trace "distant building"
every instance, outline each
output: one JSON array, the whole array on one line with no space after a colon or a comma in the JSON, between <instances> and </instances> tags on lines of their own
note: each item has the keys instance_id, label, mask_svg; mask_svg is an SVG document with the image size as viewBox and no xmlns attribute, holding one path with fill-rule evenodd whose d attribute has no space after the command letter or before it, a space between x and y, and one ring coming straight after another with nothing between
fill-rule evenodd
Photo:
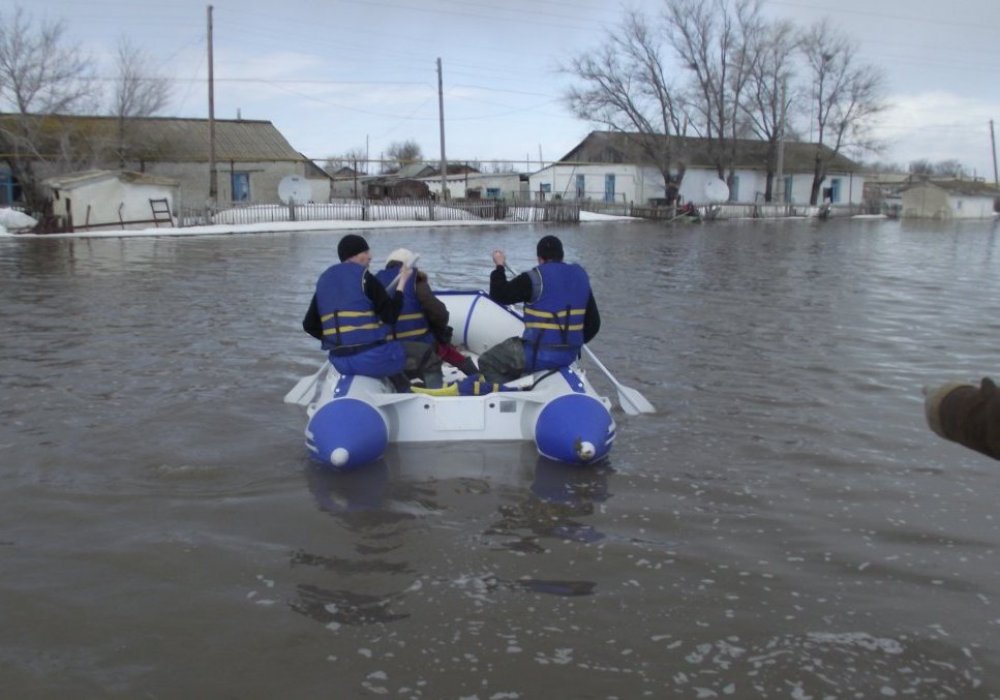
<instances>
[{"instance_id":1,"label":"distant building","mask_svg":"<svg viewBox=\"0 0 1000 700\"><path fill-rule=\"evenodd\" d=\"M666 201L678 193L686 201L701 203L706 201L706 188L718 178L710 153L708 139L672 136L675 165L684 164L686 169L678 192L667 192L661 172L635 142L638 135L594 131L560 160L530 175L530 188L534 199L561 199L644 204ZM813 143L786 142L784 146L783 183L775 183L774 191L784 193L784 202L791 204L809 204L817 148L829 159L819 205L825 200L835 206L861 204L864 179L861 166L840 154L834 156L828 147ZM729 203L762 204L767 182L767 142L740 139L736 145L733 180L729 192Z\"/></svg>"},{"instance_id":2,"label":"distant building","mask_svg":"<svg viewBox=\"0 0 1000 700\"><path fill-rule=\"evenodd\" d=\"M995 217L996 205L1000 192L996 187L977 180L929 180L913 183L901 191L901 214L903 218L923 218L939 220L968 219L986 219Z\"/></svg>"}]
</instances>

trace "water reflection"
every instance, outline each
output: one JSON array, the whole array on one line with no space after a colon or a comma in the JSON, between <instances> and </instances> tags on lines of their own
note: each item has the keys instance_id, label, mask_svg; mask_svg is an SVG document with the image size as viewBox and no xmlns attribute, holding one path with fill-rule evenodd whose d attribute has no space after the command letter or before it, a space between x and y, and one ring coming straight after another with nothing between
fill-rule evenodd
<instances>
[{"instance_id":1,"label":"water reflection","mask_svg":"<svg viewBox=\"0 0 1000 700\"><path fill-rule=\"evenodd\" d=\"M369 540L378 537L378 547L365 547L358 541L355 558L323 556L303 551L293 553L292 567L306 566L347 576L379 572L387 575L413 573L410 565L379 558L394 549L391 524L421 516L437 516L451 509L444 503L455 494L464 499L498 498L495 514L481 533L491 548L527 554L544 554L547 550L544 540L590 544L606 537L589 522L599 504L611 498L607 480L614 470L606 465L583 468L563 464L538 456L531 444L392 445L382 460L354 473L334 473L312 464L306 471L306 482L318 508ZM298 586L299 599L292 607L321 621L351 624L348 620L366 620L374 607L380 610L401 591L374 601L363 595L311 585ZM597 585L594 581L530 577L508 580L485 574L475 583L482 591L521 590L560 596L592 595ZM533 454L534 469L524 470L528 453ZM331 618L333 608L351 612Z\"/></svg>"},{"instance_id":2,"label":"water reflection","mask_svg":"<svg viewBox=\"0 0 1000 700\"><path fill-rule=\"evenodd\" d=\"M529 490L518 502L502 506L499 510L499 517L483 534L504 539L498 547L526 553L543 553L547 548L539 541L548 538L588 543L601 540L606 536L584 520L594 514L595 504L609 499L608 476L613 470L605 466L581 468L558 463L539 457L536 464L534 477Z\"/></svg>"}]
</instances>

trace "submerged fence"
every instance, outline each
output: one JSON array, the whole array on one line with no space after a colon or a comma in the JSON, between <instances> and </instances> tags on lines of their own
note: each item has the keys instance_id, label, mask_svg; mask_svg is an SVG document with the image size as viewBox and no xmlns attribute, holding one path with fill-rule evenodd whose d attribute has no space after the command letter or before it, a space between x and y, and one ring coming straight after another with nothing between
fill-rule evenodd
<instances>
[{"instance_id":1,"label":"submerged fence","mask_svg":"<svg viewBox=\"0 0 1000 700\"><path fill-rule=\"evenodd\" d=\"M356 200L352 199L318 203L231 203L211 209L183 209L180 218L180 226L223 224L233 225L297 221L432 221L489 220L513 222L579 222L581 209L576 202L509 202L505 200L455 200L444 202L432 200Z\"/></svg>"}]
</instances>

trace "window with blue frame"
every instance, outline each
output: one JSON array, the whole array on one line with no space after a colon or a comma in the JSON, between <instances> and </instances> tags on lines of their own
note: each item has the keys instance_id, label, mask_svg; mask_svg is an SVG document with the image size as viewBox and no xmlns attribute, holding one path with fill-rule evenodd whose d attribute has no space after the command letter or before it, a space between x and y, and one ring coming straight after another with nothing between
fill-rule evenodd
<instances>
[{"instance_id":1,"label":"window with blue frame","mask_svg":"<svg viewBox=\"0 0 1000 700\"><path fill-rule=\"evenodd\" d=\"M9 205L15 202L19 196L19 188L15 188L15 180L9 169L4 168L0 170L0 205Z\"/></svg>"},{"instance_id":2,"label":"window with blue frame","mask_svg":"<svg viewBox=\"0 0 1000 700\"><path fill-rule=\"evenodd\" d=\"M231 174L231 179L232 201L237 202L241 202L250 201L250 181L249 172L233 171Z\"/></svg>"},{"instance_id":3,"label":"window with blue frame","mask_svg":"<svg viewBox=\"0 0 1000 700\"><path fill-rule=\"evenodd\" d=\"M487 187L486 190L486 199L500 199L501 195L501 189L497 187Z\"/></svg>"}]
</instances>

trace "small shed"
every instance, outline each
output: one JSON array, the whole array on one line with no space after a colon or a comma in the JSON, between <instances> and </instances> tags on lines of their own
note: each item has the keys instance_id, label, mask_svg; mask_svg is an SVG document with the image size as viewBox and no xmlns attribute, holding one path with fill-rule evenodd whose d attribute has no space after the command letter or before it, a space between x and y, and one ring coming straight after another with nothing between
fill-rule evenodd
<instances>
[{"instance_id":1,"label":"small shed","mask_svg":"<svg viewBox=\"0 0 1000 700\"><path fill-rule=\"evenodd\" d=\"M124 170L89 170L48 178L44 182L51 192L53 214L60 219L61 228L68 231L83 230L142 228L174 225L179 204L179 180Z\"/></svg>"},{"instance_id":2,"label":"small shed","mask_svg":"<svg viewBox=\"0 0 1000 700\"><path fill-rule=\"evenodd\" d=\"M995 202L1000 195L1000 191L982 181L974 180L944 180L932 181L928 180L914 184L904 189L901 194L902 211L900 215L904 218L926 218L940 220L965 219L985 219L994 217Z\"/></svg>"}]
</instances>

